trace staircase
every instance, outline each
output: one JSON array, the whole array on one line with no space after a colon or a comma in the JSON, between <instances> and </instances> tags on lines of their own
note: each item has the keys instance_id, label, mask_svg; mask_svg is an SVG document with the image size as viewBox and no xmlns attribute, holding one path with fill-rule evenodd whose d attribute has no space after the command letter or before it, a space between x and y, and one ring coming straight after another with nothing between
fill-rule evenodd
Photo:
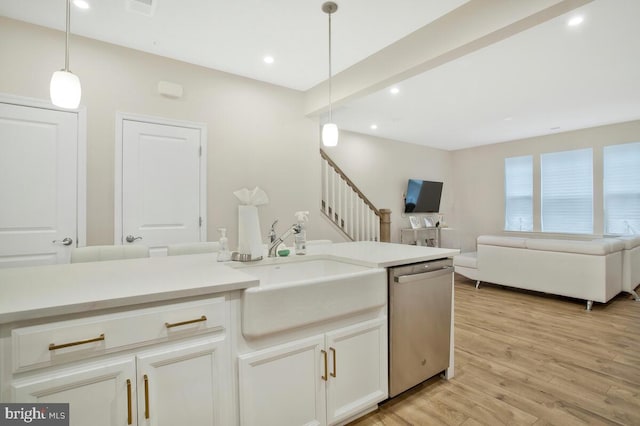
<instances>
[{"instance_id":1,"label":"staircase","mask_svg":"<svg viewBox=\"0 0 640 426\"><path fill-rule=\"evenodd\" d=\"M321 148L321 153L322 212L350 241L375 241L390 242L390 209L377 209L335 163L330 158Z\"/></svg>"}]
</instances>

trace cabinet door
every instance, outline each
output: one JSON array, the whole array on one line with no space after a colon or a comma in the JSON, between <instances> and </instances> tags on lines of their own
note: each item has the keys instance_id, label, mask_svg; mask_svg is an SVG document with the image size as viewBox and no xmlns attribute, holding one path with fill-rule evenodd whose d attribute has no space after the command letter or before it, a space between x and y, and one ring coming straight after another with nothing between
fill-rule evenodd
<instances>
[{"instance_id":1,"label":"cabinet door","mask_svg":"<svg viewBox=\"0 0 640 426\"><path fill-rule=\"evenodd\" d=\"M330 376L327 385L327 424L335 424L387 398L388 393L387 336L386 318L380 318L330 332L326 334L326 345L329 356L329 370Z\"/></svg>"},{"instance_id":2,"label":"cabinet door","mask_svg":"<svg viewBox=\"0 0 640 426\"><path fill-rule=\"evenodd\" d=\"M239 363L240 417L241 425L276 425L281 426L322 425L326 424L325 399L325 381L321 378L328 373L324 370L324 357L322 352L324 345L324 336L320 335L240 356Z\"/></svg>"},{"instance_id":3,"label":"cabinet door","mask_svg":"<svg viewBox=\"0 0 640 426\"><path fill-rule=\"evenodd\" d=\"M230 409L226 395L231 394L228 361L228 346L223 336L219 336L171 346L138 354L137 358L138 408L138 424L153 426L173 426L178 425L201 426L224 425L231 424L228 420Z\"/></svg>"},{"instance_id":4,"label":"cabinet door","mask_svg":"<svg viewBox=\"0 0 640 426\"><path fill-rule=\"evenodd\" d=\"M135 360L132 356L99 363L88 364L77 367L50 372L34 378L15 381L11 385L13 402L62 403L69 403L70 426L116 426L134 424L136 419L135 394Z\"/></svg>"}]
</instances>

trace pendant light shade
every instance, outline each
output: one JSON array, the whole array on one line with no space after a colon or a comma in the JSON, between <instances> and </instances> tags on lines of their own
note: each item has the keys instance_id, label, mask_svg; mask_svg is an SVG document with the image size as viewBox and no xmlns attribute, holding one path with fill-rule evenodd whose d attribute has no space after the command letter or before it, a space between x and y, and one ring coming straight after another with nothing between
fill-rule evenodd
<instances>
[{"instance_id":1,"label":"pendant light shade","mask_svg":"<svg viewBox=\"0 0 640 426\"><path fill-rule=\"evenodd\" d=\"M336 124L332 122L332 54L331 50L332 45L331 30L331 15L337 11L338 7L336 3L329 1L323 4L322 7L323 12L327 13L329 25L329 44L328 42L329 50L329 122L325 124L322 129L322 137L323 145L329 147L337 146L339 134L338 128Z\"/></svg>"},{"instance_id":2,"label":"pendant light shade","mask_svg":"<svg viewBox=\"0 0 640 426\"><path fill-rule=\"evenodd\" d=\"M81 86L79 78L74 74L68 71L61 70L53 73L50 84L50 96L53 104L62 108L73 109L77 108L79 106L81 97Z\"/></svg>"},{"instance_id":3,"label":"pendant light shade","mask_svg":"<svg viewBox=\"0 0 640 426\"><path fill-rule=\"evenodd\" d=\"M65 69L53 73L50 83L50 96L53 104L59 107L69 109L74 109L79 106L81 97L81 86L79 77L69 71L69 45L70 23L70 14L71 0L66 0L66 22L65 45Z\"/></svg>"},{"instance_id":4,"label":"pendant light shade","mask_svg":"<svg viewBox=\"0 0 640 426\"><path fill-rule=\"evenodd\" d=\"M337 146L339 135L338 126L334 123L325 123L322 129L322 141L325 146Z\"/></svg>"}]
</instances>

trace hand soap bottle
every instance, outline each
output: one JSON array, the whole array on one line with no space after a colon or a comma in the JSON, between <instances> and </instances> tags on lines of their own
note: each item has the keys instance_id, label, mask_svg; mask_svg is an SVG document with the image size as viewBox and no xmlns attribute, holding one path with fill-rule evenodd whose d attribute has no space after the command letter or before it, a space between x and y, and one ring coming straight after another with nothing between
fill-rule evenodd
<instances>
[{"instance_id":1,"label":"hand soap bottle","mask_svg":"<svg viewBox=\"0 0 640 426\"><path fill-rule=\"evenodd\" d=\"M228 247L228 240L226 236L226 228L219 228L220 236L219 243L220 247L218 252L217 261L220 262L231 261L231 254Z\"/></svg>"},{"instance_id":2,"label":"hand soap bottle","mask_svg":"<svg viewBox=\"0 0 640 426\"><path fill-rule=\"evenodd\" d=\"M297 225L298 229L294 236L295 246L295 251L296 255L302 255L306 254L306 236L305 223L308 219L309 211L299 211L295 213L297 220Z\"/></svg>"}]
</instances>

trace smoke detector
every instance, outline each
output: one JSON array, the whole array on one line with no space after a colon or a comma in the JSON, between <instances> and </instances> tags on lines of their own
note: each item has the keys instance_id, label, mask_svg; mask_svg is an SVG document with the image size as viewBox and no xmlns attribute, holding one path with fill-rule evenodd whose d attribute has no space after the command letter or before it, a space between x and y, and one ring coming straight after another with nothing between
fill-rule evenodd
<instances>
[{"instance_id":1,"label":"smoke detector","mask_svg":"<svg viewBox=\"0 0 640 426\"><path fill-rule=\"evenodd\" d=\"M154 15L157 3L158 0L125 0L126 4L126 9L129 11L139 13L146 16L152 16Z\"/></svg>"}]
</instances>

